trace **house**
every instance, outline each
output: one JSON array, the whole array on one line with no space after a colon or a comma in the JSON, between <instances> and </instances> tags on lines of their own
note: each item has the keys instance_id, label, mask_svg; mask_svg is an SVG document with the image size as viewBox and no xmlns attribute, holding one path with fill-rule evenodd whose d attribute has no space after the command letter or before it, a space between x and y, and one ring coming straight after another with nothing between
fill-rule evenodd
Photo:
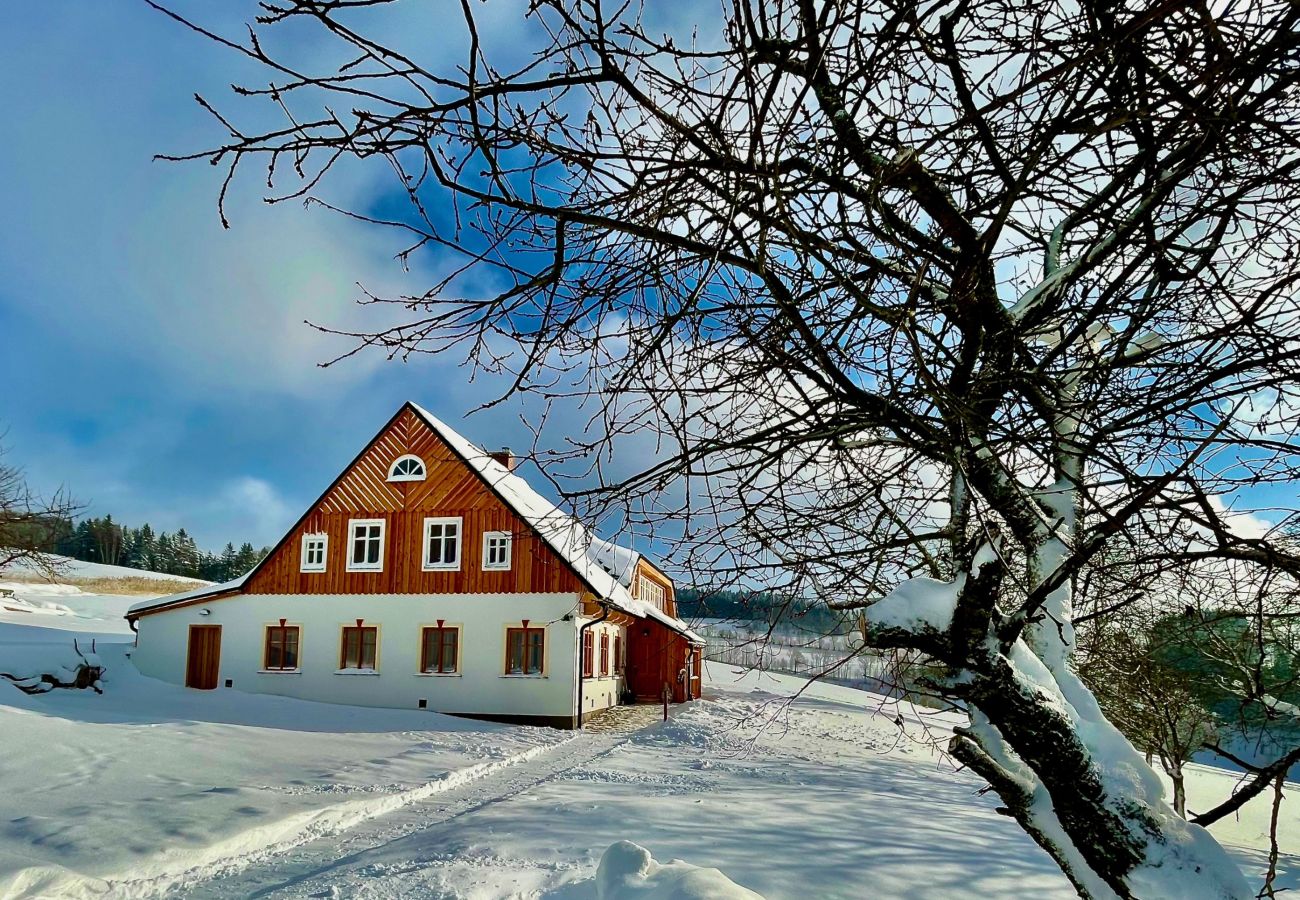
<instances>
[{"instance_id":1,"label":"house","mask_svg":"<svg viewBox=\"0 0 1300 900\"><path fill-rule=\"evenodd\" d=\"M509 451L488 454L420 407L407 402L259 564L235 581L134 604L126 616L137 636L132 659L143 674L199 689L232 688L334 703L417 708L511 722L576 727L588 716L631 697L658 702L666 688L677 703L699 697L702 640L677 618L673 582L638 552L596 538L578 521L538 494L515 472Z\"/></svg>"}]
</instances>

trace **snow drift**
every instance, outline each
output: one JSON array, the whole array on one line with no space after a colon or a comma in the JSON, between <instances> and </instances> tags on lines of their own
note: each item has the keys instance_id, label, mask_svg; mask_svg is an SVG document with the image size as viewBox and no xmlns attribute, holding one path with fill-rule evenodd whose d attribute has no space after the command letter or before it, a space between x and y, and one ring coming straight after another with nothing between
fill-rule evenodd
<instances>
[{"instance_id":1,"label":"snow drift","mask_svg":"<svg viewBox=\"0 0 1300 900\"><path fill-rule=\"evenodd\" d=\"M759 894L736 884L717 869L698 867L677 859L663 865L656 862L648 850L632 842L624 840L612 844L603 855L596 874L597 896L600 900L764 900Z\"/></svg>"}]
</instances>

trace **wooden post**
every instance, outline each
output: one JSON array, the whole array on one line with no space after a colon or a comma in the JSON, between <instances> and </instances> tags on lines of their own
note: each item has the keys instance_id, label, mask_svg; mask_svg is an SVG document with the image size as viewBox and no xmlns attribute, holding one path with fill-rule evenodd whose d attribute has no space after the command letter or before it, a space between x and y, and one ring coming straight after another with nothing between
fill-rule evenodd
<instances>
[{"instance_id":1,"label":"wooden post","mask_svg":"<svg viewBox=\"0 0 1300 900\"><path fill-rule=\"evenodd\" d=\"M669 702L671 694L671 687L669 683L665 682L662 692L663 704L663 720L667 722L669 713Z\"/></svg>"}]
</instances>

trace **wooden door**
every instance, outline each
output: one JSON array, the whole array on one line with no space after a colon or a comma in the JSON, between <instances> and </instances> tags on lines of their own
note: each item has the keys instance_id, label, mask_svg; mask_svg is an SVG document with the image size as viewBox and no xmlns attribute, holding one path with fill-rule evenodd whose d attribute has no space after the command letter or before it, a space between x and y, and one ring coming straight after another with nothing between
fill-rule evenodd
<instances>
[{"instance_id":1,"label":"wooden door","mask_svg":"<svg viewBox=\"0 0 1300 900\"><path fill-rule=\"evenodd\" d=\"M656 629L650 626L637 623L628 629L627 676L629 685L634 693L641 699L658 700L663 687L662 654Z\"/></svg>"},{"instance_id":2,"label":"wooden door","mask_svg":"<svg viewBox=\"0 0 1300 900\"><path fill-rule=\"evenodd\" d=\"M216 689L218 682L220 657L221 625L190 625L185 686L205 690Z\"/></svg>"}]
</instances>

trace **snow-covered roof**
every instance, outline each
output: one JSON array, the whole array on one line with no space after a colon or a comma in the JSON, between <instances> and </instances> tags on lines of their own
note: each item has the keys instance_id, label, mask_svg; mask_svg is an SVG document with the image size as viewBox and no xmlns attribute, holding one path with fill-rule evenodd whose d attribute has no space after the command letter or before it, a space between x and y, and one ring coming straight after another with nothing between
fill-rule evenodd
<instances>
[{"instance_id":1,"label":"snow-covered roof","mask_svg":"<svg viewBox=\"0 0 1300 900\"><path fill-rule=\"evenodd\" d=\"M705 643L685 623L650 604L633 598L630 592L632 573L642 556L635 551L597 538L579 521L536 492L524 479L513 473L441 420L413 402L411 407L439 437L483 479L506 505L530 526L554 552L567 562L599 600L636 617L656 620L695 643ZM136 603L128 611L128 619L142 612L241 589L252 572L226 583Z\"/></svg>"},{"instance_id":2,"label":"snow-covered roof","mask_svg":"<svg viewBox=\"0 0 1300 900\"><path fill-rule=\"evenodd\" d=\"M625 587L630 588L634 572L642 556L639 552L592 536L588 554L593 560Z\"/></svg>"},{"instance_id":3,"label":"snow-covered roof","mask_svg":"<svg viewBox=\"0 0 1300 900\"><path fill-rule=\"evenodd\" d=\"M201 598L235 591L241 588L251 573L250 572L226 582L203 587L184 592L144 600L131 605L127 611L127 617L132 618L137 613L161 607L174 605Z\"/></svg>"},{"instance_id":4,"label":"snow-covered roof","mask_svg":"<svg viewBox=\"0 0 1300 900\"><path fill-rule=\"evenodd\" d=\"M510 471L485 451L465 438L445 423L416 404L410 403L412 407L452 450L483 478L508 507L533 528L554 552L567 562L598 598L623 611L638 617L655 619L695 643L704 644L703 640L678 619L667 614L653 605L633 598L630 592L631 574L641 556L635 551L597 538L579 521L536 492L524 479Z\"/></svg>"}]
</instances>

